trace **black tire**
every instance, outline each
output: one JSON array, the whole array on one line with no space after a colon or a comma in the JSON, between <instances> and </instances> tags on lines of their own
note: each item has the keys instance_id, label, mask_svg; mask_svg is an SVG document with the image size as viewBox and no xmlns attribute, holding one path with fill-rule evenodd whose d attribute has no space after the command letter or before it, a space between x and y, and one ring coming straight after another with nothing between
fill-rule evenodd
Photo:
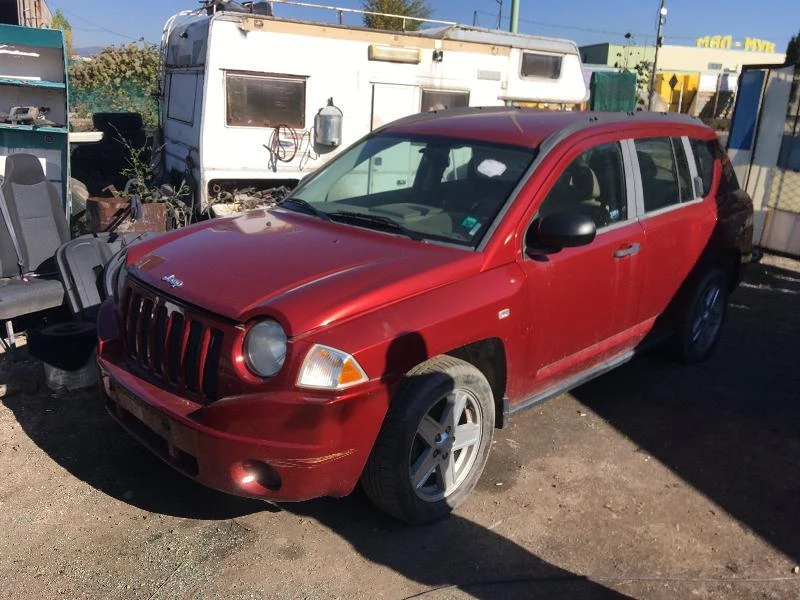
<instances>
[{"instance_id":1,"label":"black tire","mask_svg":"<svg viewBox=\"0 0 800 600\"><path fill-rule=\"evenodd\" d=\"M396 518L411 524L419 524L436 520L448 514L464 501L476 484L484 468L490 450L495 418L494 400L491 388L484 375L470 363L448 356L437 356L414 368L399 385L361 478L361 484L366 494L377 507ZM436 445L425 442L430 430L420 433L424 426L423 419L441 426ZM426 471L426 465L439 461L428 476L419 475L419 485L412 484L412 474ZM460 444L479 436L472 444L458 449L455 433L470 432L462 437ZM446 480L452 487L448 490L438 490ZM444 430L446 422L457 424L451 429ZM464 409L453 410L463 400ZM444 471L452 472L449 480ZM448 415L455 415L451 421Z\"/></svg>"},{"instance_id":2,"label":"black tire","mask_svg":"<svg viewBox=\"0 0 800 600\"><path fill-rule=\"evenodd\" d=\"M725 271L720 268L712 268L703 275L692 289L676 327L672 345L673 355L679 361L686 364L700 363L710 357L718 343L727 312L729 282ZM715 299L713 308L709 305L712 295ZM700 327L704 328L698 333L698 320L702 321Z\"/></svg>"}]
</instances>

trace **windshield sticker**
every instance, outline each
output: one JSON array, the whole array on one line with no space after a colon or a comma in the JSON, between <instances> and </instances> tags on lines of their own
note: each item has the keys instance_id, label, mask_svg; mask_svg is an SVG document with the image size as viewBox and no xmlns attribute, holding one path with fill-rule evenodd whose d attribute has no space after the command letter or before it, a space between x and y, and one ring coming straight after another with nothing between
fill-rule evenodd
<instances>
[{"instance_id":1,"label":"windshield sticker","mask_svg":"<svg viewBox=\"0 0 800 600\"><path fill-rule=\"evenodd\" d=\"M500 176L507 170L507 166L503 163L493 159L484 159L477 167L477 171L484 176L491 178Z\"/></svg>"},{"instance_id":2,"label":"windshield sticker","mask_svg":"<svg viewBox=\"0 0 800 600\"><path fill-rule=\"evenodd\" d=\"M475 218L470 216L468 216L462 221L461 226L467 229L471 229L472 228L477 224L478 224L478 219Z\"/></svg>"},{"instance_id":3,"label":"windshield sticker","mask_svg":"<svg viewBox=\"0 0 800 600\"><path fill-rule=\"evenodd\" d=\"M481 227L481 225L482 224L478 223L468 232L468 235L472 237L473 236L478 232Z\"/></svg>"}]
</instances>

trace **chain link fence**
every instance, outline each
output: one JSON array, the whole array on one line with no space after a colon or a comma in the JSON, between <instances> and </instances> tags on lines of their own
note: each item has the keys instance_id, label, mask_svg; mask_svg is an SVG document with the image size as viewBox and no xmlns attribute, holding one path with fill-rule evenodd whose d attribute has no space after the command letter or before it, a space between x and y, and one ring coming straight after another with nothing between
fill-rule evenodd
<instances>
[{"instance_id":1,"label":"chain link fence","mask_svg":"<svg viewBox=\"0 0 800 600\"><path fill-rule=\"evenodd\" d=\"M74 85L70 90L70 119L73 131L88 131L92 129L92 114L106 112L137 112L142 115L145 127L149 129L157 127L158 121L158 101L147 89L132 83L124 86L98 86L91 88L82 88Z\"/></svg>"},{"instance_id":2,"label":"chain link fence","mask_svg":"<svg viewBox=\"0 0 800 600\"><path fill-rule=\"evenodd\" d=\"M770 190L769 207L779 210L800 214L800 67L795 72L794 79L791 90L784 130L782 145L777 167L774 171Z\"/></svg>"}]
</instances>

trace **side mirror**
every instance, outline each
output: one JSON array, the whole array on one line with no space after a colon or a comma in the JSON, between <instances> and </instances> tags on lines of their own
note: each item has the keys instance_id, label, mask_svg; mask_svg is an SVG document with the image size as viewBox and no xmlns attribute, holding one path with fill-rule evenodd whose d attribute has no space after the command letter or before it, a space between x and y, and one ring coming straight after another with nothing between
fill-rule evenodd
<instances>
[{"instance_id":1,"label":"side mirror","mask_svg":"<svg viewBox=\"0 0 800 600\"><path fill-rule=\"evenodd\" d=\"M576 213L564 213L558 212L549 214L534 223L531 227L526 237L526 251L530 254L541 254L556 251L568 247L577 247L590 244L596 236L596 226L593 220L584 215Z\"/></svg>"}]
</instances>

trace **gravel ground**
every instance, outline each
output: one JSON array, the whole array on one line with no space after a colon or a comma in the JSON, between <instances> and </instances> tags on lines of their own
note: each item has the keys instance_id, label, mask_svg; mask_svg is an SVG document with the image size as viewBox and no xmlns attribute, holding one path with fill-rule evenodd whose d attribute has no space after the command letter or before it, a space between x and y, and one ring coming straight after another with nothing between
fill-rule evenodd
<instances>
[{"instance_id":1,"label":"gravel ground","mask_svg":"<svg viewBox=\"0 0 800 600\"><path fill-rule=\"evenodd\" d=\"M327 499L278 507L216 493L178 475L142 448L110 420L92 392L55 395L43 389L41 364L0 359L0 382L9 386L0 409L0 587L1 598L321 598L566 598L690 598L783 599L800 597L800 516L800 262L769 257L753 267L734 297L718 353L704 364L686 368L651 354L518 417L495 437L494 450L478 489L454 516L432 525L411 529L375 512L359 492L344 500Z\"/></svg>"}]
</instances>

